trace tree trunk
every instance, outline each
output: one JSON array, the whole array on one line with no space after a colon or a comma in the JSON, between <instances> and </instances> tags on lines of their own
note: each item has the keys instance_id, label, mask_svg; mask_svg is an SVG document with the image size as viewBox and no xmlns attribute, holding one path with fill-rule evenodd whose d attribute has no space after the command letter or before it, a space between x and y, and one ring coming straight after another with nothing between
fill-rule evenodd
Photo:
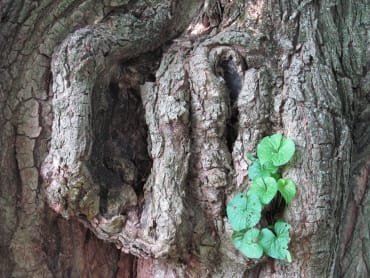
<instances>
[{"instance_id":1,"label":"tree trunk","mask_svg":"<svg viewBox=\"0 0 370 278\"><path fill-rule=\"evenodd\" d=\"M203 0L136 0L115 0L93 1L83 0L37 1L3 0L0 4L0 155L0 277L370 277L370 237L369 230L370 204L370 2L365 0ZM249 259L236 250L231 240L232 229L227 222L225 207L233 195L248 188L247 170L249 162L245 154L254 152L259 139L273 133L281 133L295 141L297 151L293 160L282 172L297 183L297 197L282 211L273 206L271 214L279 215L292 225L290 249L294 262L288 263L265 257L259 260Z\"/></svg>"}]
</instances>

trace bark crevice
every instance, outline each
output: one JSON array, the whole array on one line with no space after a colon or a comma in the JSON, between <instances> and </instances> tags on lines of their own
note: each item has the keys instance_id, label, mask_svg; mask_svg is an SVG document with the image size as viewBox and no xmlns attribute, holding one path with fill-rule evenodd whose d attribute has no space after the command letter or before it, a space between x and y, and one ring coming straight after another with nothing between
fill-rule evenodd
<instances>
[{"instance_id":1,"label":"bark crevice","mask_svg":"<svg viewBox=\"0 0 370 278\"><path fill-rule=\"evenodd\" d=\"M183 218L182 193L187 174L186 170L188 153L185 134L184 140L174 131L180 128L186 134L188 117L185 92L181 88L167 88L168 92L152 91L149 80L153 80L154 65L150 66L150 53L133 63L132 58L159 47L178 32L182 23L184 28L189 17L179 18L181 25L166 26L171 23L171 13L180 15L178 9L187 6L168 2L141 10L146 19L141 23L129 13L121 16L115 15L98 25L79 30L65 40L54 57L52 65L53 77L53 89L54 119L50 152L43 165L43 173L49 205L57 212L66 217L77 216L100 237L113 242L124 251L144 257L178 256L176 243L179 227L185 223ZM175 110L164 111L151 96L159 95L158 101L163 101ZM121 76L116 77L117 63L114 59L124 62ZM169 172L166 168L173 163L178 166L184 164L180 171ZM147 135L150 135L150 158L147 153ZM174 104L184 102L184 107L180 109ZM178 212L174 215L169 207L173 207ZM174 163L174 150L178 152ZM187 3L194 9L198 6ZM150 67L149 71L139 67ZM167 113L167 117L162 119L163 113ZM160 121L153 126L153 120ZM153 134L158 134L160 142Z\"/></svg>"},{"instance_id":2,"label":"bark crevice","mask_svg":"<svg viewBox=\"0 0 370 278\"><path fill-rule=\"evenodd\" d=\"M93 276L184 277L334 277L368 276L370 244L368 230L369 206L369 72L369 6L367 0L323 1L164 0L36 1L0 1L0 126L0 166L0 233L0 277L89 277ZM234 194L249 189L247 152L253 153L261 137L278 132L296 142L297 151L292 163L283 169L281 174L292 178L298 187L297 196L288 206L275 204L263 216L266 225L281 217L292 225L290 250L294 259L291 264L273 260L249 260L235 248L231 239L232 232L225 215L225 207ZM56 212L50 211L43 200Z\"/></svg>"}]
</instances>

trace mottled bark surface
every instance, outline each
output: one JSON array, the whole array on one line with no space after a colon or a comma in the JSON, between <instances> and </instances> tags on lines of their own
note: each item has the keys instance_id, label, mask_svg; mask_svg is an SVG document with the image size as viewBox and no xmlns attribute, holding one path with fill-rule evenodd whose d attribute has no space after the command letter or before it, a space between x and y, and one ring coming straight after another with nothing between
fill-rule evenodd
<instances>
[{"instance_id":1,"label":"mottled bark surface","mask_svg":"<svg viewBox=\"0 0 370 278\"><path fill-rule=\"evenodd\" d=\"M368 277L370 265L370 236L369 232L370 202L369 186L370 156L370 2L365 0L283 1L268 0L244 1L209 0L203 1L157 0L145 1L111 0L98 1L68 0L58 1L0 1L0 164L0 277ZM234 193L248 189L246 152L253 152L259 139L277 131L294 140L298 152L283 172L294 180L298 187L297 196L286 209L271 207L272 217L281 217L292 224L290 249L293 257L291 264L270 259L248 260L235 249L230 238L232 232L225 215L226 205Z\"/></svg>"}]
</instances>

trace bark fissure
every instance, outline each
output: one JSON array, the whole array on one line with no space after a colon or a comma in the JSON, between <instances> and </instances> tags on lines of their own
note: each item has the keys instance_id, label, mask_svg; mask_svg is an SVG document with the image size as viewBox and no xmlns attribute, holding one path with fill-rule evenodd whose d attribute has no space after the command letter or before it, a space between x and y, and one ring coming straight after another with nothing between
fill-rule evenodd
<instances>
[{"instance_id":1,"label":"bark fissure","mask_svg":"<svg viewBox=\"0 0 370 278\"><path fill-rule=\"evenodd\" d=\"M227 121L226 136L227 145L230 153L232 153L233 146L235 142L237 137L238 125L238 110L236 106L237 99L241 89L242 84L241 75L238 71L236 64L233 60L233 56L229 55L228 57L224 57L219 63L218 67L221 67L222 71L221 75L224 79L229 92L229 102L231 113ZM243 64L239 71L244 70Z\"/></svg>"},{"instance_id":2,"label":"bark fissure","mask_svg":"<svg viewBox=\"0 0 370 278\"><path fill-rule=\"evenodd\" d=\"M370 22L368 1L292 1L286 0L242 1L213 0L209 1L159 1L103 0L21 1L1 1L0 52L0 151L0 222L0 277L205 277L368 277L370 264L369 215L369 111L370 73L369 30ZM264 213L264 225L279 217L292 224L290 250L294 259L292 264L267 259L249 260L234 248L225 213L226 204L235 193L249 189L247 152L253 153L261 137L277 132L282 133L296 142L297 152L293 160L280 174L293 178L298 187L297 196L289 206L277 200Z\"/></svg>"},{"instance_id":3,"label":"bark fissure","mask_svg":"<svg viewBox=\"0 0 370 278\"><path fill-rule=\"evenodd\" d=\"M126 121L122 118L125 112L114 106L102 107L101 103L112 101L102 99L99 93L110 85L104 85L104 76L101 84L104 86L95 88L97 97L93 97L94 83L105 68L110 68L112 58L126 59L159 46L172 35L163 36L162 33L169 22L168 14L172 8L170 2L168 6L164 5L145 10L146 16L154 16L151 23L139 24L138 19L127 15L115 16L94 28L86 28L78 31L68 39L62 45L52 64L54 97L53 101L55 114L50 152L43 165L43 171L47 186L48 201L52 208L66 217L77 215L85 216L97 235L114 242L125 251L144 257L152 256L159 257L167 255L175 239L173 235L182 221L181 195L186 173L174 173L174 178L167 175L156 176L158 170L163 167L166 174L166 167L174 162L172 149L184 148L187 144L172 129L187 122L187 110L176 110L176 96L162 94L162 98L174 109L165 120L157 126L151 126L151 116L161 121L161 107L154 107L146 112L149 133L160 133L162 137L162 153L152 153L154 171L147 181L145 193L142 214L137 214L140 205L134 189L141 191L136 180L140 176L142 184L151 167L141 150L146 150L146 139L145 124ZM138 80L135 86L135 76L128 78L124 73L121 82L124 104L117 100L115 104L125 106L132 119L140 119L140 100L138 100L138 86L144 81ZM148 95L153 94L147 86L140 90L144 106L152 105ZM93 138L99 138L93 133L106 130L109 143L101 143ZM172 212L169 207L179 197L178 207L179 219L174 218L168 213ZM112 114L111 120L114 131L106 128L109 115L100 119L94 114L106 114L105 110ZM170 191L166 187L175 181L175 191ZM186 150L183 155L178 155L177 159L184 159L186 169ZM157 148L157 142L152 140L152 148ZM154 40L148 45L148 34ZM93 172L102 172L99 176L90 175ZM168 195L169 202L159 198ZM69 149L73 146L78 146L71 153ZM126 135L136 129L130 138ZM140 164L142 168L137 169L135 164ZM121 127L122 131L117 130L114 126ZM143 45L141 49L137 48L138 44ZM159 160L163 154L164 160Z\"/></svg>"}]
</instances>

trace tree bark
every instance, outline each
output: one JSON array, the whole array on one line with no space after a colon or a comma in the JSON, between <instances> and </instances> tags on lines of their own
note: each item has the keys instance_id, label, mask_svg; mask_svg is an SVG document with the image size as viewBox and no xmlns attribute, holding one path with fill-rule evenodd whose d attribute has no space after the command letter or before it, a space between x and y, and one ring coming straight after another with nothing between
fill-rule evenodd
<instances>
[{"instance_id":1,"label":"tree bark","mask_svg":"<svg viewBox=\"0 0 370 278\"><path fill-rule=\"evenodd\" d=\"M370 2L365 0L253 0L248 1L114 0L94 1L76 0L0 1L0 164L0 277L368 277L370 273L369 195L370 149ZM297 185L297 196L288 207L271 206L272 218L280 217L290 223L292 264L265 257L259 260L248 259L236 250L231 240L232 229L227 222L225 207L234 194L249 189L247 152L253 153L261 137L279 132L292 139L298 147L293 161L283 169L283 176L289 176Z\"/></svg>"}]
</instances>

